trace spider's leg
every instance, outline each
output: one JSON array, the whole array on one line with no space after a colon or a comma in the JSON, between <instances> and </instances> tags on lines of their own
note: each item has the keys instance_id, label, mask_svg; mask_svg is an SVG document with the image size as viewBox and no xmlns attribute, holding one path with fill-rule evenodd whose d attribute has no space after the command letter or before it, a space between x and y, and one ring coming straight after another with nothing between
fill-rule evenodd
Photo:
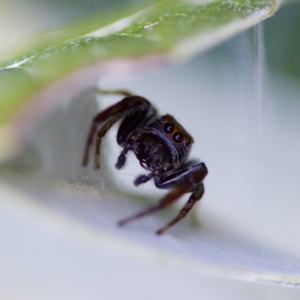
<instances>
[{"instance_id":1,"label":"spider's leg","mask_svg":"<svg viewBox=\"0 0 300 300\"><path fill-rule=\"evenodd\" d=\"M158 188L173 188L164 198L160 200L158 204L150 207L148 209L130 217L120 221L118 224L122 226L131 221L142 217L152 213L160 210L171 204L177 200L186 193L193 192L189 200L185 206L181 211L178 216L164 227L158 230L157 233L161 234L170 227L176 223L186 215L191 209L195 203L197 201L203 196L204 192L204 187L202 182L208 173L208 171L204 163L199 163L195 164L189 164L184 168L173 172L167 176L157 177L155 183Z\"/></svg>"},{"instance_id":2,"label":"spider's leg","mask_svg":"<svg viewBox=\"0 0 300 300\"><path fill-rule=\"evenodd\" d=\"M173 166L169 166L162 169L156 170L150 173L145 175L145 174L139 176L134 180L134 184L135 186L139 186L139 185L147 182L152 179L152 178L160 175L161 174L171 171L173 168Z\"/></svg>"},{"instance_id":3,"label":"spider's leg","mask_svg":"<svg viewBox=\"0 0 300 300\"><path fill-rule=\"evenodd\" d=\"M132 144L138 131L136 130L128 137L126 142L124 142L122 146L123 146L124 149L123 149L118 157L117 162L115 165L115 168L119 170L125 165L126 161L126 156L128 151L129 151Z\"/></svg>"},{"instance_id":4,"label":"spider's leg","mask_svg":"<svg viewBox=\"0 0 300 300\"><path fill-rule=\"evenodd\" d=\"M117 141L120 146L123 147L123 151L119 155L117 162L115 166L117 169L121 169L125 165L127 152L132 149L132 147L136 139L139 132L144 126L146 124L153 118L157 115L156 109L148 102L143 104L136 106L129 111L124 117L120 125L117 135Z\"/></svg>"},{"instance_id":5,"label":"spider's leg","mask_svg":"<svg viewBox=\"0 0 300 300\"><path fill-rule=\"evenodd\" d=\"M95 166L98 170L100 167L100 148L102 139L106 133L114 124L117 120L119 118L115 117L113 117L107 121L100 129L97 134L96 140L95 157Z\"/></svg>"},{"instance_id":6,"label":"spider's leg","mask_svg":"<svg viewBox=\"0 0 300 300\"><path fill-rule=\"evenodd\" d=\"M202 183L191 195L189 199L185 205L180 211L178 215L172 220L164 226L155 232L159 235L163 234L167 229L171 227L185 217L190 211L193 207L195 203L201 199L204 193L204 186Z\"/></svg>"},{"instance_id":7,"label":"spider's leg","mask_svg":"<svg viewBox=\"0 0 300 300\"><path fill-rule=\"evenodd\" d=\"M136 186L140 186L139 185L147 182L152 179L155 175L154 171L153 173L152 171L151 173L138 176L134 181L134 185Z\"/></svg>"},{"instance_id":8,"label":"spider's leg","mask_svg":"<svg viewBox=\"0 0 300 300\"><path fill-rule=\"evenodd\" d=\"M95 88L96 92L107 95L114 94L119 94L123 95L127 97L128 96L133 96L135 95L130 92L126 90L104 90L99 88Z\"/></svg>"},{"instance_id":9,"label":"spider's leg","mask_svg":"<svg viewBox=\"0 0 300 300\"><path fill-rule=\"evenodd\" d=\"M129 222L147 215L160 210L173 203L174 202L187 192L188 192L190 187L189 184L181 184L181 185L175 188L171 191L155 205L154 205L143 211L137 214L122 220L118 222L118 226L122 226Z\"/></svg>"},{"instance_id":10,"label":"spider's leg","mask_svg":"<svg viewBox=\"0 0 300 300\"><path fill-rule=\"evenodd\" d=\"M112 125L120 119L124 117L124 122L128 116L141 115L145 116L151 106L149 101L142 97L138 96L129 96L124 98L120 101L104 110L95 116L92 122L86 143L84 155L82 164L85 166L88 162L88 154L98 127L102 122L109 121L103 126L108 128L104 129L102 137Z\"/></svg>"}]
</instances>

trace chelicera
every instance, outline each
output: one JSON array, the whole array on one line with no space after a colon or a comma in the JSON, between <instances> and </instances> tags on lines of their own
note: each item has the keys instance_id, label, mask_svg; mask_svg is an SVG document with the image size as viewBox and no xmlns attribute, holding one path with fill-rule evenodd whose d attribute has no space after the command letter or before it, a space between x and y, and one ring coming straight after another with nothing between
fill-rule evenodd
<instances>
[{"instance_id":1,"label":"chelicera","mask_svg":"<svg viewBox=\"0 0 300 300\"><path fill-rule=\"evenodd\" d=\"M102 111L94 117L87 139L83 161L85 167L88 163L89 150L96 134L96 143L94 160L96 169L100 168L100 148L102 139L110 128L118 121L122 119L117 135L117 142L123 149L119 156L115 167L119 170L125 166L127 151L133 151L142 166L148 173L137 177L134 182L135 187L152 179L158 189L172 189L158 203L141 212L120 221L118 224L122 226L131 221L142 217L162 209L173 203L186 193L191 193L187 202L176 217L155 233L162 234L169 228L186 216L197 201L201 199L204 193L204 188L203 181L208 173L206 165L202 162L192 160L188 162L188 157L194 140L190 134L178 123L174 117L168 114L161 116L158 115L156 110L147 99L123 90L108 91L98 90L104 94L120 94L125 96L122 100Z\"/></svg>"}]
</instances>

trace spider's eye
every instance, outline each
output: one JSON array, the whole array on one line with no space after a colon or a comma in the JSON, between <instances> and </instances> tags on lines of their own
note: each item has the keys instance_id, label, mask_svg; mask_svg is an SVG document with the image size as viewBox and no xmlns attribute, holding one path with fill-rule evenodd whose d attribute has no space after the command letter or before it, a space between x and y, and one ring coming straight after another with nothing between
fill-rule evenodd
<instances>
[{"instance_id":1,"label":"spider's eye","mask_svg":"<svg viewBox=\"0 0 300 300\"><path fill-rule=\"evenodd\" d=\"M167 120L167 117L165 116L164 116L160 119L164 122L168 121Z\"/></svg>"},{"instance_id":2,"label":"spider's eye","mask_svg":"<svg viewBox=\"0 0 300 300\"><path fill-rule=\"evenodd\" d=\"M173 141L176 143L181 143L183 141L184 137L182 133L180 132L176 132L173 136Z\"/></svg>"},{"instance_id":3,"label":"spider's eye","mask_svg":"<svg viewBox=\"0 0 300 300\"><path fill-rule=\"evenodd\" d=\"M169 134L173 132L175 128L175 126L171 123L166 123L164 126L164 131Z\"/></svg>"},{"instance_id":4,"label":"spider's eye","mask_svg":"<svg viewBox=\"0 0 300 300\"><path fill-rule=\"evenodd\" d=\"M190 144L190 140L185 140L184 144L185 146L189 146Z\"/></svg>"}]
</instances>

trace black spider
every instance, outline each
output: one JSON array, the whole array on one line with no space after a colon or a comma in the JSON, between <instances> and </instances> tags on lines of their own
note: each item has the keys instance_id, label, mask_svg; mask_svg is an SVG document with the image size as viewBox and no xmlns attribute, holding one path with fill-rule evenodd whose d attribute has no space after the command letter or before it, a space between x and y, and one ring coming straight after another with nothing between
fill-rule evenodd
<instances>
[{"instance_id":1,"label":"black spider","mask_svg":"<svg viewBox=\"0 0 300 300\"><path fill-rule=\"evenodd\" d=\"M117 135L117 142L123 149L116 164L116 168L120 169L125 165L127 152L130 150L134 152L142 167L150 173L138 176L133 183L137 186L148 181L153 178L157 188L166 189L172 189L155 205L150 207L146 210L123 220L118 223L121 226L133 220L144 216L164 208L177 200L186 193L191 192L192 194L187 202L176 217L163 227L157 230L157 234L161 234L187 215L197 201L201 199L204 193L204 188L203 181L208 173L207 167L203 162L187 161L190 150L193 143L193 139L187 131L170 115L158 116L156 110L147 99L122 90L108 91L99 90L104 94L121 94L125 96L122 100L101 112L94 117L89 133L85 149L83 161L83 165L87 166L89 150L92 144L94 136L100 124L104 123L98 132L96 138L95 165L96 169L100 167L100 149L101 141L106 133L118 120L122 119Z\"/></svg>"}]
</instances>

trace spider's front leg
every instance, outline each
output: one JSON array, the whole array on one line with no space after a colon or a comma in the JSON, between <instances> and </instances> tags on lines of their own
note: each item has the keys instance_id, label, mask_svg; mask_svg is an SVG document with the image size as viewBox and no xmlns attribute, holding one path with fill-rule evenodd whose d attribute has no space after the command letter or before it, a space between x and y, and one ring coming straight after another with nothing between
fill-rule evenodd
<instances>
[{"instance_id":1,"label":"spider's front leg","mask_svg":"<svg viewBox=\"0 0 300 300\"><path fill-rule=\"evenodd\" d=\"M197 201L201 199L204 193L204 186L202 182L208 173L206 165L203 162L201 163L190 164L183 168L165 176L163 175L155 178L155 183L158 188L168 189L171 188L173 189L163 198L158 202L158 204L150 207L146 210L123 220L118 223L121 227L122 226L131 221L142 217L152 213L160 210L173 203L186 193L191 192L192 193L185 206L181 210L177 216L163 227L155 232L159 235L163 233L169 228L178 222L187 215Z\"/></svg>"},{"instance_id":2,"label":"spider's front leg","mask_svg":"<svg viewBox=\"0 0 300 300\"><path fill-rule=\"evenodd\" d=\"M122 94L126 97L120 101L104 110L95 116L92 122L86 144L82 163L85 167L88 163L89 151L93 141L94 137L99 126L104 123L98 132L96 137L95 160L95 167L100 168L100 148L102 139L106 133L118 120L123 119L118 132L117 138L118 144L124 148L124 149L118 159L116 166L119 170L125 163L126 159L126 154L134 140L135 134L152 115L157 113L148 100L142 97L134 95L126 91L121 90L111 91L97 90L104 94Z\"/></svg>"}]
</instances>

